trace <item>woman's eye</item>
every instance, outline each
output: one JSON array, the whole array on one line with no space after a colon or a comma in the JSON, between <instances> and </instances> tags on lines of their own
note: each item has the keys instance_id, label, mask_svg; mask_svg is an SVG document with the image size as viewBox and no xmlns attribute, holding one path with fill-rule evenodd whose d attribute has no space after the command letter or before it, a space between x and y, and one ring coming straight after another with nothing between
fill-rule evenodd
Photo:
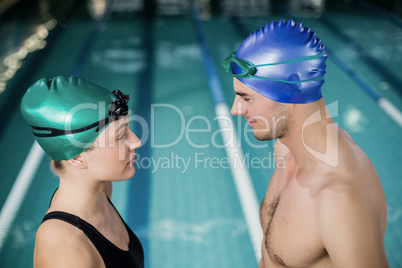
<instances>
[{"instance_id":1,"label":"woman's eye","mask_svg":"<svg viewBox=\"0 0 402 268\"><path fill-rule=\"evenodd\" d=\"M249 98L244 98L244 102L245 100L246 102L250 100Z\"/></svg>"}]
</instances>

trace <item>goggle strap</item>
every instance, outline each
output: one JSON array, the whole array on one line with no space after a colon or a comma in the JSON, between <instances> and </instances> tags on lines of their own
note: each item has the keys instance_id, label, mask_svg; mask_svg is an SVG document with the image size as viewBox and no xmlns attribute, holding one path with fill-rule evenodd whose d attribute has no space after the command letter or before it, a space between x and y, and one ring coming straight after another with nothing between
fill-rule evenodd
<instances>
[{"instance_id":1,"label":"goggle strap","mask_svg":"<svg viewBox=\"0 0 402 268\"><path fill-rule=\"evenodd\" d=\"M325 53L325 51L322 51L322 52L316 55L300 57L298 58L291 59L276 63L272 63L256 65L252 65L249 67L257 67L268 66L284 64L289 64L296 63L300 62L305 61L316 59L323 57Z\"/></svg>"},{"instance_id":2,"label":"goggle strap","mask_svg":"<svg viewBox=\"0 0 402 268\"><path fill-rule=\"evenodd\" d=\"M292 81L279 79L263 77L255 76L251 76L247 77L243 77L246 78L254 78L264 80L274 81L286 83L293 84L307 82L316 81L320 81L324 79L323 77L319 77L310 79L296 81Z\"/></svg>"}]
</instances>

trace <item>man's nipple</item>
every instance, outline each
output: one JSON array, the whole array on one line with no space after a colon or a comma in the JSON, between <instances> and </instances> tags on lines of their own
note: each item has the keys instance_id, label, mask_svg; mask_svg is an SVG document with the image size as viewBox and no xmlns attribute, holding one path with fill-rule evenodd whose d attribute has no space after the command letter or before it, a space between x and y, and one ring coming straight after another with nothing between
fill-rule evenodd
<instances>
[{"instance_id":1,"label":"man's nipple","mask_svg":"<svg viewBox=\"0 0 402 268\"><path fill-rule=\"evenodd\" d=\"M274 254L274 257L277 262L282 265L285 265L284 261L276 254Z\"/></svg>"}]
</instances>

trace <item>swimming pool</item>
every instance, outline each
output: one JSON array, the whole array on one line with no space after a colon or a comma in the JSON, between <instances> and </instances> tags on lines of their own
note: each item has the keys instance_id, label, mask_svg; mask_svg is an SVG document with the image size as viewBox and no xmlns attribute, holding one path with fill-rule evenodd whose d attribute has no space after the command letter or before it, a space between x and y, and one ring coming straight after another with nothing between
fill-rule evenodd
<instances>
[{"instance_id":1,"label":"swimming pool","mask_svg":"<svg viewBox=\"0 0 402 268\"><path fill-rule=\"evenodd\" d=\"M19 102L25 88L41 77L75 74L111 89L120 89L131 95L132 129L143 138L143 145L137 152L136 175L129 181L114 184L113 200L122 215L137 234L144 246L147 267L258 267L247 222L233 177L215 111L214 97L211 93L211 78L205 65L203 45L207 47L222 93L222 98L229 107L234 97L231 78L226 75L219 64L250 33L272 20L295 18L316 32L326 46L328 54L326 82L322 91L327 104L335 103L332 115L337 123L348 132L372 160L382 181L388 203L388 226L385 238L387 254L391 267L402 267L402 201L400 193L402 189L402 172L401 159L402 131L398 116L389 111L389 106L378 103L379 97L388 101L397 109L402 110L402 37L401 18L389 13L385 15L356 5L328 4L323 14L301 14L286 6L278 6L261 1L259 8L238 0L234 8L229 1L199 1L200 25L205 43L198 37L194 21L184 0L175 6L157 1L154 15L139 10L149 8L137 1L124 5L125 1L116 1L109 15L96 21L88 14L86 4L64 1L64 6L57 11L58 23L51 24L54 9L32 4L38 11L29 17L20 17L32 10L18 5L12 11L22 15L12 20L2 15L1 35L6 37L2 46L3 56L18 51L26 38L32 37L32 52L26 55L17 53L9 65L2 67L1 71L7 73L6 86L0 95L1 122L0 135L0 168L2 175L0 182L0 205L10 223L2 225L3 240L0 252L0 267L31 267L35 233L48 206L49 199L57 185L57 179L50 173L48 157L40 158L36 166L26 159L33 143L33 136L19 113ZM272 142L258 143L247 130L244 119L233 118L234 126L237 131L257 202L261 202L273 171ZM30 167L22 190L12 192L22 167ZM242 10L242 16L234 17L233 10ZM6 201L14 211L5 213ZM243 16L253 10L257 13L253 16ZM21 68L13 68L21 63Z\"/></svg>"}]
</instances>

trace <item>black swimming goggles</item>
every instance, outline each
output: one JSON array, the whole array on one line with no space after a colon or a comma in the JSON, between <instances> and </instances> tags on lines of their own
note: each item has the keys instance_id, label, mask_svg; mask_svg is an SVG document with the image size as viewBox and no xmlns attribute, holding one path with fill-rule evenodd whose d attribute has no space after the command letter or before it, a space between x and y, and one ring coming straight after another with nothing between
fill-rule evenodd
<instances>
[{"instance_id":1,"label":"black swimming goggles","mask_svg":"<svg viewBox=\"0 0 402 268\"><path fill-rule=\"evenodd\" d=\"M313 81L319 81L324 79L323 77L319 77L315 78L298 81L294 81L272 78L256 76L255 75L257 71L256 67L270 66L282 64L288 64L300 62L310 60L317 59L325 56L325 51L323 51L316 55L295 58L276 63L272 63L255 65L251 62L237 57L235 57L236 52L233 52L226 57L221 64L225 69L227 73L233 77L238 78L254 78L264 80L268 80L281 82L288 83L297 83ZM239 68L240 66L241 72L239 73L235 73L233 68L235 63Z\"/></svg>"},{"instance_id":2,"label":"black swimming goggles","mask_svg":"<svg viewBox=\"0 0 402 268\"><path fill-rule=\"evenodd\" d=\"M128 114L128 106L127 104L129 100L129 95L125 95L119 90L114 90L112 93L118 98L112 102L109 109L109 116L106 118L94 123L84 127L78 129L72 130L68 130L52 128L31 126L34 131L33 134L37 137L53 137L71 134L74 134L86 131L97 127L96 132L97 132L109 123L117 120L122 118ZM35 131L43 131L48 133L35 133Z\"/></svg>"}]
</instances>

